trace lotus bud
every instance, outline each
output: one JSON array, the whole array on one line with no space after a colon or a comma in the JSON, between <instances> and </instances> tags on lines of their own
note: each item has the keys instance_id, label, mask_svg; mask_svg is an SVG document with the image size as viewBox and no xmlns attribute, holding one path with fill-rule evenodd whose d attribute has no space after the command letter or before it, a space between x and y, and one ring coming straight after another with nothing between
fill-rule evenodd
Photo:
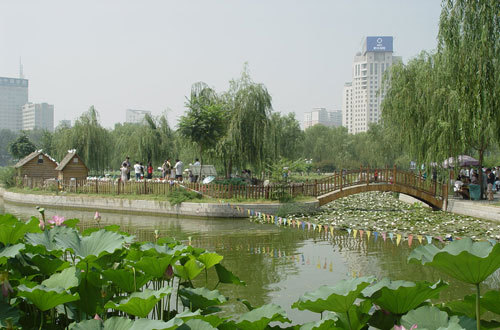
<instances>
[{"instance_id":1,"label":"lotus bud","mask_svg":"<svg viewBox=\"0 0 500 330\"><path fill-rule=\"evenodd\" d=\"M158 240L159 236L159 230L154 230L154 234L155 240Z\"/></svg>"},{"instance_id":2,"label":"lotus bud","mask_svg":"<svg viewBox=\"0 0 500 330\"><path fill-rule=\"evenodd\" d=\"M100 213L97 211L96 212L94 218L95 221L96 219L97 223L100 223L101 217Z\"/></svg>"},{"instance_id":3,"label":"lotus bud","mask_svg":"<svg viewBox=\"0 0 500 330\"><path fill-rule=\"evenodd\" d=\"M5 272L0 272L0 281L2 288L2 296L5 298L7 298L11 292L12 293L13 293L13 289L8 280L8 272L7 272L3 271Z\"/></svg>"},{"instance_id":4,"label":"lotus bud","mask_svg":"<svg viewBox=\"0 0 500 330\"><path fill-rule=\"evenodd\" d=\"M39 226L41 230L44 230L45 228L45 223L42 218L41 220L40 218L39 222Z\"/></svg>"},{"instance_id":5,"label":"lotus bud","mask_svg":"<svg viewBox=\"0 0 500 330\"><path fill-rule=\"evenodd\" d=\"M94 319L95 320L97 320L102 321L102 320L98 314L95 314Z\"/></svg>"},{"instance_id":6,"label":"lotus bud","mask_svg":"<svg viewBox=\"0 0 500 330\"><path fill-rule=\"evenodd\" d=\"M168 280L170 280L173 276L174 274L172 265L169 264L166 269L164 275L164 277Z\"/></svg>"}]
</instances>

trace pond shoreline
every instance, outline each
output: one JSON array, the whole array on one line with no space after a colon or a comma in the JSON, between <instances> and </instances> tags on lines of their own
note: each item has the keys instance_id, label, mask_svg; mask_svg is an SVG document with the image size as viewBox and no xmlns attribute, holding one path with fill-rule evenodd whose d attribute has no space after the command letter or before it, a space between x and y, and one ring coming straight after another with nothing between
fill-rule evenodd
<instances>
[{"instance_id":1,"label":"pond shoreline","mask_svg":"<svg viewBox=\"0 0 500 330\"><path fill-rule=\"evenodd\" d=\"M268 214L272 214L276 213L282 204L278 203L255 204L245 203L232 203L232 208L228 204L214 203L196 203L184 202L178 205L173 206L167 201L132 199L124 199L108 197L75 196L53 195L43 195L24 193L12 192L0 187L0 196L8 203L28 205L36 205L46 207L55 207L65 209L87 210L113 212L131 214L164 215L182 217L207 218L247 218L248 214L237 211L235 206L245 209L250 209L254 211ZM311 202L296 202L305 206L318 205L317 201Z\"/></svg>"}]
</instances>

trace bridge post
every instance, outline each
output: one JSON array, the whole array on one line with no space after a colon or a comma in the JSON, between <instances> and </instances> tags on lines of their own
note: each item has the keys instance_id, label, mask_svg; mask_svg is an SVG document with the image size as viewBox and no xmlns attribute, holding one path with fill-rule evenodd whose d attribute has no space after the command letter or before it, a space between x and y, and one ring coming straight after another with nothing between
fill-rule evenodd
<instances>
[{"instance_id":1,"label":"bridge post","mask_svg":"<svg viewBox=\"0 0 500 330\"><path fill-rule=\"evenodd\" d=\"M344 170L342 167L340 174L339 180L340 182L339 181L340 191L344 190L343 189L343 180L344 174Z\"/></svg>"},{"instance_id":2,"label":"bridge post","mask_svg":"<svg viewBox=\"0 0 500 330\"><path fill-rule=\"evenodd\" d=\"M393 184L396 184L396 179L397 169L396 165L394 165L393 170Z\"/></svg>"},{"instance_id":3,"label":"bridge post","mask_svg":"<svg viewBox=\"0 0 500 330\"><path fill-rule=\"evenodd\" d=\"M317 193L318 189L317 188L317 179L315 179L314 184L314 188L313 192L314 196L318 196Z\"/></svg>"},{"instance_id":4,"label":"bridge post","mask_svg":"<svg viewBox=\"0 0 500 330\"><path fill-rule=\"evenodd\" d=\"M368 165L367 171L366 184L369 185L370 179L370 168Z\"/></svg>"}]
</instances>

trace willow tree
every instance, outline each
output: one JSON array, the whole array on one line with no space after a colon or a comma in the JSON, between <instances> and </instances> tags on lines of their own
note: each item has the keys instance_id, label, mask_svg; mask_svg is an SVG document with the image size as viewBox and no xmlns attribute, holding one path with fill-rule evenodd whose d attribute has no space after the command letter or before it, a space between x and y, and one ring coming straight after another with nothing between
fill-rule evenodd
<instances>
[{"instance_id":1,"label":"willow tree","mask_svg":"<svg viewBox=\"0 0 500 330\"><path fill-rule=\"evenodd\" d=\"M458 131L465 146L476 151L479 158L480 167L482 167L485 151L500 138L500 0L483 0L479 1L461 0L445 0L440 19L438 42L438 52L442 55L444 67L448 69L447 83L453 91L454 101L456 100L456 122L450 124ZM481 185L482 171L478 171Z\"/></svg>"},{"instance_id":2,"label":"willow tree","mask_svg":"<svg viewBox=\"0 0 500 330\"><path fill-rule=\"evenodd\" d=\"M221 140L218 147L222 154L227 159L226 172L230 174L234 163L241 169L249 166L260 172L264 167L265 153L265 134L269 127L269 118L272 108L272 99L266 88L263 84L253 82L250 77L245 66L245 68L240 79L231 81L229 90L223 97L224 102L229 112L228 132L224 139Z\"/></svg>"},{"instance_id":3,"label":"willow tree","mask_svg":"<svg viewBox=\"0 0 500 330\"><path fill-rule=\"evenodd\" d=\"M186 114L180 118L178 125L178 133L182 136L198 146L200 162L203 165L203 153L215 148L217 144L226 132L226 114L223 104L220 102L216 92L203 82L199 82L192 85L190 96L185 104L188 109Z\"/></svg>"}]
</instances>

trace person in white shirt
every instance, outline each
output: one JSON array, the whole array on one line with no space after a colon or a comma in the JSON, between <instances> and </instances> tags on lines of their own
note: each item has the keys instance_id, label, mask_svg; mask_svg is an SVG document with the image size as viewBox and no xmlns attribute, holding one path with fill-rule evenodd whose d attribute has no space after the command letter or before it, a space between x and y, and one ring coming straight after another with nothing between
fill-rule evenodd
<instances>
[{"instance_id":1,"label":"person in white shirt","mask_svg":"<svg viewBox=\"0 0 500 330\"><path fill-rule=\"evenodd\" d=\"M141 176L141 173L142 167L139 163L139 162L136 161L136 162L134 166L135 176L136 180L139 180Z\"/></svg>"},{"instance_id":2,"label":"person in white shirt","mask_svg":"<svg viewBox=\"0 0 500 330\"><path fill-rule=\"evenodd\" d=\"M193 176L192 181L193 182L198 182L199 176L200 174L201 176L201 164L198 158L196 158L194 163L193 166L200 166L199 172L195 172L199 174Z\"/></svg>"},{"instance_id":3,"label":"person in white shirt","mask_svg":"<svg viewBox=\"0 0 500 330\"><path fill-rule=\"evenodd\" d=\"M176 179L182 182L183 176L182 177L183 171L183 162L178 159L176 159L176 165L175 163L174 167L176 174Z\"/></svg>"}]
</instances>

